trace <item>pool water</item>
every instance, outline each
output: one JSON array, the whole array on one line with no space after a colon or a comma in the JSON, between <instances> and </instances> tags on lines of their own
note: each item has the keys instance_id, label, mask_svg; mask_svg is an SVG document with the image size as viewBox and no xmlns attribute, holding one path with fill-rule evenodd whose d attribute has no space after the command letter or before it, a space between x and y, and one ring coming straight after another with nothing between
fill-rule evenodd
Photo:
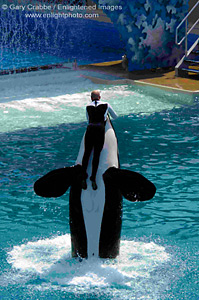
<instances>
[{"instance_id":1,"label":"pool water","mask_svg":"<svg viewBox=\"0 0 199 300\"><path fill-rule=\"evenodd\" d=\"M81 71L49 70L36 73L5 76L0 79L4 89L0 99L1 131L0 137L1 145L1 169L0 182L1 186L0 217L1 260L0 271L0 299L107 299L184 299L197 300L199 292L198 287L198 257L199 251L198 238L199 222L198 203L199 195L198 188L199 174L198 143L199 139L198 118L199 103L197 97L146 87L127 85L97 85L82 76ZM156 185L157 193L153 199L142 203L134 203L124 200L120 256L113 260L90 259L79 262L72 258L70 252L69 207L69 192L57 199L47 199L36 196L33 191L33 183L43 174L53 169L73 165L77 156L80 142L86 127L85 116L85 106L89 101L90 90L101 89L103 99L109 101L120 117L113 121L118 139L121 168L140 172Z\"/></svg>"},{"instance_id":2,"label":"pool water","mask_svg":"<svg viewBox=\"0 0 199 300\"><path fill-rule=\"evenodd\" d=\"M18 51L15 49L8 49L4 48L2 52L1 62L1 66L0 69L3 70L9 70L25 68L39 66L51 65L60 63L64 63L64 59L63 59L59 57L47 54L40 53L35 51L36 52L30 51Z\"/></svg>"}]
</instances>

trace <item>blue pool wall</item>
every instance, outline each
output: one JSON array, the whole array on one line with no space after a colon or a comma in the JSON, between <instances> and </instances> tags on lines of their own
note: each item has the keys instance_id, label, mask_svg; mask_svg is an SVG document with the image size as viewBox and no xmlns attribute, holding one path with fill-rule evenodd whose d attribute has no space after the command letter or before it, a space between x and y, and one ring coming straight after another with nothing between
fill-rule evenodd
<instances>
[{"instance_id":1,"label":"blue pool wall","mask_svg":"<svg viewBox=\"0 0 199 300\"><path fill-rule=\"evenodd\" d=\"M42 55L47 54L59 57L61 61L65 61L76 58L79 62L79 64L83 64L121 59L123 54L127 54L129 65L129 71L139 70L163 67L175 66L183 54L183 46L180 47L175 45L175 29L188 11L188 0L141 0L137 1L127 0L95 0L95 2L109 8L104 10L108 17L112 20L113 24L83 19L67 18L69 19L57 18L25 18L26 11L23 12L14 10L0 10L0 51L0 68L18 68L17 62L17 56L35 51L41 53ZM5 49L13 50L13 55L5 61ZM123 9L117 9L111 10L111 6L119 6ZM29 66L33 63L29 61Z\"/></svg>"},{"instance_id":2,"label":"blue pool wall","mask_svg":"<svg viewBox=\"0 0 199 300\"><path fill-rule=\"evenodd\" d=\"M104 11L114 24L116 26L122 37L126 46L126 52L129 64L129 71L155 68L162 67L175 66L183 54L183 49L184 45L180 47L175 44L175 34L176 28L188 12L188 0L138 0L134 1L130 0L94 0L94 2L98 3L100 7L105 7ZM108 6L121 6L123 9L107 9Z\"/></svg>"},{"instance_id":3,"label":"blue pool wall","mask_svg":"<svg viewBox=\"0 0 199 300\"><path fill-rule=\"evenodd\" d=\"M31 13L26 11L4 10L0 9L0 38L0 69L11 69L42 64L42 60L32 62L28 60L33 52L39 52L41 56L50 55L60 58L60 62L67 62L69 58L71 60L77 59L78 64L86 64L94 62L99 62L115 60L120 60L125 52L125 46L116 27L110 23L106 23L88 19L66 18L28 18L24 15ZM26 61L23 59L26 55Z\"/></svg>"}]
</instances>

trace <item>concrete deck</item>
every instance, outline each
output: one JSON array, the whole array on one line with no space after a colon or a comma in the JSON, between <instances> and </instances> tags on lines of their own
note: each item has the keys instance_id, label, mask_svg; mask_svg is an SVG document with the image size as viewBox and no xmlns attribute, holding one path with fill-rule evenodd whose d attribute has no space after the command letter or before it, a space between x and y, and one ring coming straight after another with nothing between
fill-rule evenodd
<instances>
[{"instance_id":1,"label":"concrete deck","mask_svg":"<svg viewBox=\"0 0 199 300\"><path fill-rule=\"evenodd\" d=\"M95 64L84 66L80 66L81 69L85 69L107 74L111 74L119 77L125 79L129 83L135 83L153 85L159 87L177 90L180 92L199 93L199 75L196 75L189 73L189 77L185 78L175 76L174 68L162 69L151 70L137 71L132 72L124 71L120 60L115 62L110 62ZM98 9L92 12L98 13L99 17L92 18L97 21L104 22L112 23L109 17L101 10ZM198 16L196 11L190 15L189 20L189 28L196 21ZM189 11L196 4L197 0L189 0ZM96 76L95 78L89 77L96 83L102 83L102 79L97 80ZM192 33L199 34L199 26L198 24ZM90 5L94 5L95 4L92 0L88 0ZM104 83L111 83L104 79Z\"/></svg>"},{"instance_id":2,"label":"concrete deck","mask_svg":"<svg viewBox=\"0 0 199 300\"><path fill-rule=\"evenodd\" d=\"M89 65L79 66L80 70L81 69L89 70L106 74L117 76L121 79L126 80L127 83L141 84L148 85L153 85L162 88L177 90L180 92L186 92L199 94L199 75L190 75L189 78L176 77L174 69L171 68L165 69L148 70L131 72L125 71L122 67L121 61L116 62L102 63ZM96 83L102 83L101 79L97 80L97 73L95 78L89 77ZM108 84L111 82L107 82Z\"/></svg>"}]
</instances>

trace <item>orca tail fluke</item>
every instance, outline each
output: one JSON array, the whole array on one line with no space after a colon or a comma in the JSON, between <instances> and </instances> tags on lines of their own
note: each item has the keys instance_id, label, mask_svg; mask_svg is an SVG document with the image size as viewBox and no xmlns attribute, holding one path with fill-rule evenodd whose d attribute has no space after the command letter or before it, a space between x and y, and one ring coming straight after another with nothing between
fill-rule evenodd
<instances>
[{"instance_id":1,"label":"orca tail fluke","mask_svg":"<svg viewBox=\"0 0 199 300\"><path fill-rule=\"evenodd\" d=\"M119 169L114 167L110 167L103 175L103 178L106 183L108 182L110 185L115 186L119 188L123 196L128 200L133 202L140 201L144 201L152 199L154 197L156 190L156 188L154 184L139 173L128 170Z\"/></svg>"},{"instance_id":2,"label":"orca tail fluke","mask_svg":"<svg viewBox=\"0 0 199 300\"><path fill-rule=\"evenodd\" d=\"M62 168L51 171L37 180L34 184L34 190L37 195L43 197L48 197L46 198L54 197L54 198L62 196L67 190L75 180L79 184L81 185L82 177L82 166L80 165L74 165L76 166Z\"/></svg>"}]
</instances>

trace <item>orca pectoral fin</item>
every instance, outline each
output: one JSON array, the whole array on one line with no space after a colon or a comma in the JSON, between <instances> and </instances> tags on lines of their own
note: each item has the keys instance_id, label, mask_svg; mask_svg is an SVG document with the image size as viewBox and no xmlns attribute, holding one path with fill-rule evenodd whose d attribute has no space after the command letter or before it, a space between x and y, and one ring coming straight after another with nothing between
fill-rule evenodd
<instances>
[{"instance_id":1,"label":"orca pectoral fin","mask_svg":"<svg viewBox=\"0 0 199 300\"><path fill-rule=\"evenodd\" d=\"M133 202L138 201L145 201L153 198L155 194L156 190L156 189L155 185L139 173L128 170L119 169L114 167L110 167L104 174L103 177L105 182L120 189L123 196L128 200Z\"/></svg>"},{"instance_id":2,"label":"orca pectoral fin","mask_svg":"<svg viewBox=\"0 0 199 300\"><path fill-rule=\"evenodd\" d=\"M75 180L79 180L81 177L82 167L79 165L78 165L71 167L67 167L53 170L43 176L34 183L34 190L36 194L42 197L59 197L63 195L71 185L74 179Z\"/></svg>"}]
</instances>

